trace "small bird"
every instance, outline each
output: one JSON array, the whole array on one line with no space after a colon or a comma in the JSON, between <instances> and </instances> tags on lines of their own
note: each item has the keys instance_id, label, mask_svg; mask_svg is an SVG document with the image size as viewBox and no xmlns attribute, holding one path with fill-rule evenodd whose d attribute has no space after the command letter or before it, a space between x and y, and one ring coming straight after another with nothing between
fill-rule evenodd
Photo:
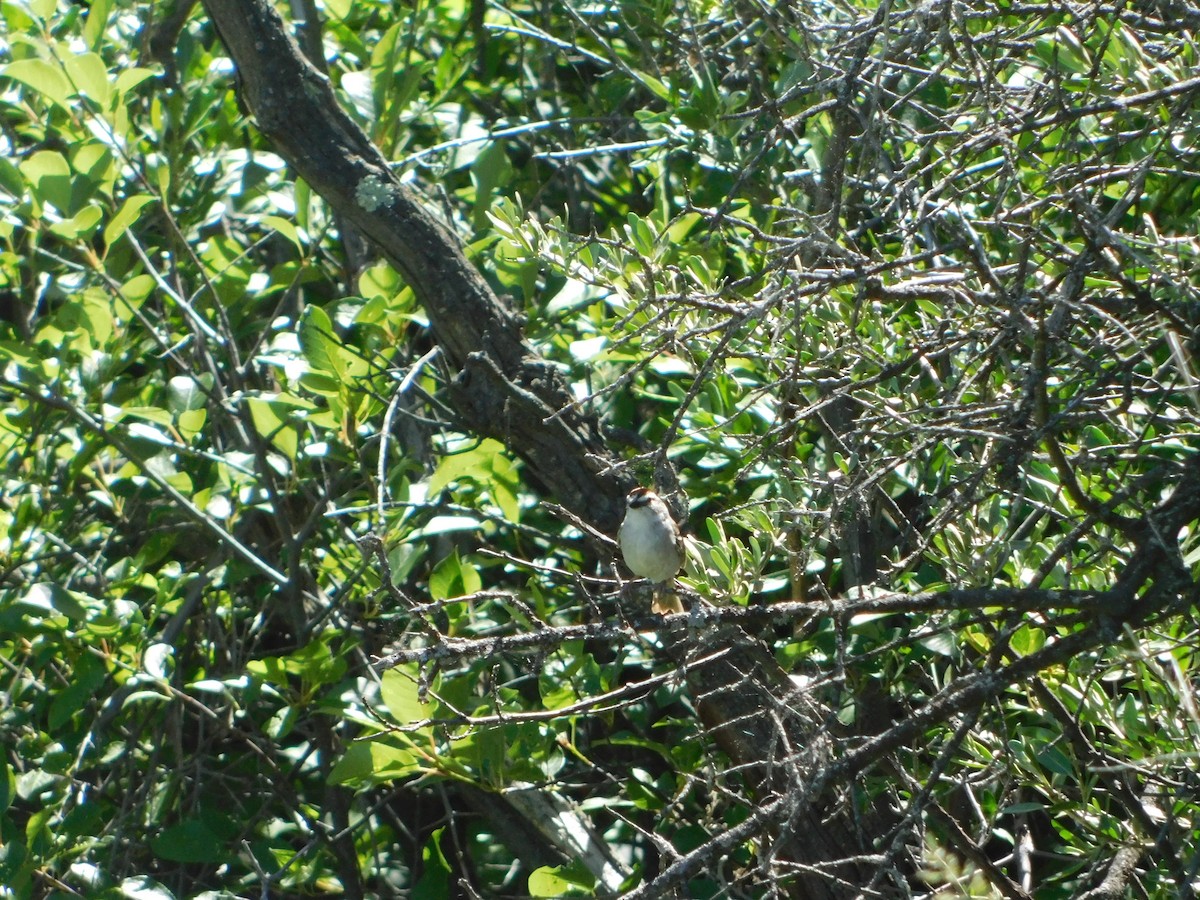
<instances>
[{"instance_id":1,"label":"small bird","mask_svg":"<svg viewBox=\"0 0 1200 900\"><path fill-rule=\"evenodd\" d=\"M636 487L627 495L627 511L618 533L619 544L625 563L634 574L647 579L655 584L652 611L661 614L683 611L682 603L675 594L663 591L658 585L671 582L682 566L684 555L683 538L664 501L655 492L643 487Z\"/></svg>"}]
</instances>

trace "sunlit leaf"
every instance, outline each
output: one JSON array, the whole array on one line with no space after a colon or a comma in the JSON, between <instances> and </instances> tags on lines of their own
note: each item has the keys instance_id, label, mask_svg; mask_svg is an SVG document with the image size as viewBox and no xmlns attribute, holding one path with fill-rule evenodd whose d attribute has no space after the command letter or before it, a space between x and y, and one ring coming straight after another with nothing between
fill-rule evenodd
<instances>
[{"instance_id":1,"label":"sunlit leaf","mask_svg":"<svg viewBox=\"0 0 1200 900\"><path fill-rule=\"evenodd\" d=\"M12 62L0 69L0 74L13 79L41 94L53 102L66 108L71 91L71 85L63 70L41 59L24 59Z\"/></svg>"}]
</instances>

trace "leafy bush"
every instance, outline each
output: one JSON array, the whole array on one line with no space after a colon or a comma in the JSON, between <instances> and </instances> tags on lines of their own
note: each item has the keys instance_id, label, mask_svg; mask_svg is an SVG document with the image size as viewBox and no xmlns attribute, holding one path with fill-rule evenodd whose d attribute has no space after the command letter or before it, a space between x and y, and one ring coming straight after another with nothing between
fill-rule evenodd
<instances>
[{"instance_id":1,"label":"leafy bush","mask_svg":"<svg viewBox=\"0 0 1200 900\"><path fill-rule=\"evenodd\" d=\"M1186 896L1199 866L1195 820L1197 521L1198 142L1195 15L1167 5L643 3L584 5L387 4L333 0L288 25L322 73L291 80L278 44L240 57L228 15L257 15L258 1L2 3L0 205L0 659L3 663L0 877L4 895L652 896ZM663 621L646 613L644 590L616 579L611 546L625 489L639 480L672 494L698 543L679 588L692 612ZM411 232L388 218L411 199Z\"/></svg>"}]
</instances>

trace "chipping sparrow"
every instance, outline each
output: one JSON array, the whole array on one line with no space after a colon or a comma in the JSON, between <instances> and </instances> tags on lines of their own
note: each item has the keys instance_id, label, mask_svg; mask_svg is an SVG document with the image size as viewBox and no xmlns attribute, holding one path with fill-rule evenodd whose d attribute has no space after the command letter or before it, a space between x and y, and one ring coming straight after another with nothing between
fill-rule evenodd
<instances>
[{"instance_id":1,"label":"chipping sparrow","mask_svg":"<svg viewBox=\"0 0 1200 900\"><path fill-rule=\"evenodd\" d=\"M619 530L618 538L624 562L633 573L656 584L670 583L682 566L684 555L683 538L664 501L655 492L643 487L636 487L628 494L626 515ZM673 594L660 594L660 590L656 585L652 610L659 613L682 612L683 608L679 598Z\"/></svg>"}]
</instances>

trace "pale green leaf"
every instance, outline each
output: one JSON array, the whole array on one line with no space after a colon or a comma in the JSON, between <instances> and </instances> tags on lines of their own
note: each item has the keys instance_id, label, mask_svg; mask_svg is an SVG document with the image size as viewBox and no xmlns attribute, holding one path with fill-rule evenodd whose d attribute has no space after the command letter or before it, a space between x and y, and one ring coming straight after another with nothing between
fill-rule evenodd
<instances>
[{"instance_id":1,"label":"pale green leaf","mask_svg":"<svg viewBox=\"0 0 1200 900\"><path fill-rule=\"evenodd\" d=\"M101 209L97 206L85 206L79 213L72 217L56 223L50 227L49 231L61 240L69 242L91 234L98 224L103 214Z\"/></svg>"},{"instance_id":2,"label":"pale green leaf","mask_svg":"<svg viewBox=\"0 0 1200 900\"><path fill-rule=\"evenodd\" d=\"M304 246L295 224L291 221L281 216L269 215L262 218L262 225L271 228L291 242L300 254L304 255Z\"/></svg>"},{"instance_id":3,"label":"pale green leaf","mask_svg":"<svg viewBox=\"0 0 1200 900\"><path fill-rule=\"evenodd\" d=\"M380 691L382 700L387 707L393 719L399 724L406 725L429 717L429 707L421 702L415 674L399 667L386 670L381 677Z\"/></svg>"},{"instance_id":4,"label":"pale green leaf","mask_svg":"<svg viewBox=\"0 0 1200 900\"><path fill-rule=\"evenodd\" d=\"M114 88L117 93L123 95L135 88L146 80L157 77L153 70L145 68L131 67L121 71L114 84Z\"/></svg>"},{"instance_id":5,"label":"pale green leaf","mask_svg":"<svg viewBox=\"0 0 1200 900\"><path fill-rule=\"evenodd\" d=\"M63 108L69 108L69 99L72 89L66 74L59 68L41 59L26 59L13 62L0 69L0 73L19 82Z\"/></svg>"},{"instance_id":6,"label":"pale green leaf","mask_svg":"<svg viewBox=\"0 0 1200 900\"><path fill-rule=\"evenodd\" d=\"M343 373L344 369L340 355L340 348L333 334L332 323L327 313L319 307L310 304L303 312L300 319L298 335L301 348L306 360L313 369L340 377Z\"/></svg>"},{"instance_id":7,"label":"pale green leaf","mask_svg":"<svg viewBox=\"0 0 1200 900\"><path fill-rule=\"evenodd\" d=\"M137 221L143 209L155 201L152 196L144 194L137 194L125 200L106 225L103 232L104 241L106 246L110 246L127 231L132 224Z\"/></svg>"},{"instance_id":8,"label":"pale green leaf","mask_svg":"<svg viewBox=\"0 0 1200 900\"><path fill-rule=\"evenodd\" d=\"M64 63L66 74L73 87L73 93L89 98L102 106L106 105L111 91L107 69L101 57L94 53L89 52L68 57Z\"/></svg>"},{"instance_id":9,"label":"pale green leaf","mask_svg":"<svg viewBox=\"0 0 1200 900\"><path fill-rule=\"evenodd\" d=\"M48 203L64 214L68 214L71 206L72 176L70 166L63 155L55 151L42 150L33 154L21 163L19 167L35 198L44 203Z\"/></svg>"}]
</instances>

